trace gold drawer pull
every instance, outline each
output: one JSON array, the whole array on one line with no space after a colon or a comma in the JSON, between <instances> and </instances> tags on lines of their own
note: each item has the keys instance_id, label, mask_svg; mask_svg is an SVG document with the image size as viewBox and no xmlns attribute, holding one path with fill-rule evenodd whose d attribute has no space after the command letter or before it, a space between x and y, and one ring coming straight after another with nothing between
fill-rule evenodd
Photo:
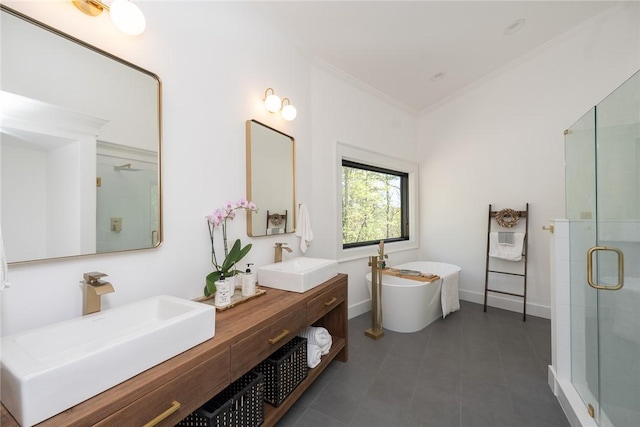
<instances>
[{"instance_id":1,"label":"gold drawer pull","mask_svg":"<svg viewBox=\"0 0 640 427\"><path fill-rule=\"evenodd\" d=\"M287 335L291 332L290 331L286 329L283 329L282 333L279 335L273 338L268 339L268 341L270 344L274 344L281 340L282 339Z\"/></svg>"},{"instance_id":2,"label":"gold drawer pull","mask_svg":"<svg viewBox=\"0 0 640 427\"><path fill-rule=\"evenodd\" d=\"M324 305L328 307L329 306L330 306L337 301L337 297L333 297L330 301L324 303Z\"/></svg>"},{"instance_id":3,"label":"gold drawer pull","mask_svg":"<svg viewBox=\"0 0 640 427\"><path fill-rule=\"evenodd\" d=\"M179 402L174 400L171 405L171 407L166 410L162 413L146 424L142 427L151 427L155 426L168 417L180 409L181 405Z\"/></svg>"}]
</instances>

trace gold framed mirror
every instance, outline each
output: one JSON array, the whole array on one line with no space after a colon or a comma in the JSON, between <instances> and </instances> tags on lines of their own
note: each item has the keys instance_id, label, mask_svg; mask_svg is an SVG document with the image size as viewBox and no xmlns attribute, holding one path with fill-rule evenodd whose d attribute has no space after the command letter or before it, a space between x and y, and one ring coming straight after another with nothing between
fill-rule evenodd
<instances>
[{"instance_id":1,"label":"gold framed mirror","mask_svg":"<svg viewBox=\"0 0 640 427\"><path fill-rule=\"evenodd\" d=\"M293 233L296 225L295 184L295 139L290 136L255 120L246 120L246 159L247 199L254 202L258 208L257 212L247 211L247 234L252 237Z\"/></svg>"},{"instance_id":2,"label":"gold framed mirror","mask_svg":"<svg viewBox=\"0 0 640 427\"><path fill-rule=\"evenodd\" d=\"M0 69L0 192L0 216L7 262L14 263L158 247L162 240L161 171L161 85L159 76L0 4L0 38L2 42Z\"/></svg>"}]
</instances>

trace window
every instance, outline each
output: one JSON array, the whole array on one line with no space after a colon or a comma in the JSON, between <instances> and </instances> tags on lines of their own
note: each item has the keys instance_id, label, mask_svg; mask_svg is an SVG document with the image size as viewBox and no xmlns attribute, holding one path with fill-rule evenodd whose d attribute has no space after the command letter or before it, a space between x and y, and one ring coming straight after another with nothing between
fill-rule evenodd
<instances>
[{"instance_id":1,"label":"window","mask_svg":"<svg viewBox=\"0 0 640 427\"><path fill-rule=\"evenodd\" d=\"M409 210L408 206L409 194L408 184L409 173L401 172L342 159L342 242L343 248L348 248L378 244L380 240L391 242L409 240Z\"/></svg>"}]
</instances>

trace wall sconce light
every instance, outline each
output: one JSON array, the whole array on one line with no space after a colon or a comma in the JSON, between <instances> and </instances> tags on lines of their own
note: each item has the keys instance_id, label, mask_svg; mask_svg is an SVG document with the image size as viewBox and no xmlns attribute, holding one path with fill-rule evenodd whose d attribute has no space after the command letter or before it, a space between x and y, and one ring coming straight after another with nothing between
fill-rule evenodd
<instances>
[{"instance_id":1,"label":"wall sconce light","mask_svg":"<svg viewBox=\"0 0 640 427\"><path fill-rule=\"evenodd\" d=\"M281 109L281 99L277 96L272 88L267 88L265 92L265 96L264 101L265 106L268 111L274 113ZM271 92L269 95L269 91Z\"/></svg>"},{"instance_id":2,"label":"wall sconce light","mask_svg":"<svg viewBox=\"0 0 640 427\"><path fill-rule=\"evenodd\" d=\"M281 115L285 120L290 121L294 120L297 115L297 111L288 98L281 99L279 96L275 95L275 91L271 88L267 88L265 92L264 103L266 108L269 112L274 113L281 111Z\"/></svg>"},{"instance_id":3,"label":"wall sconce light","mask_svg":"<svg viewBox=\"0 0 640 427\"><path fill-rule=\"evenodd\" d=\"M110 6L99 0L71 0L74 5L81 11L86 14L92 16L97 16L101 14L103 10L107 10L110 14L111 20L118 29L123 32L130 35L138 35L145 31L146 24L145 17L140 9L134 4L128 0L114 0Z\"/></svg>"},{"instance_id":4,"label":"wall sconce light","mask_svg":"<svg viewBox=\"0 0 640 427\"><path fill-rule=\"evenodd\" d=\"M290 121L294 120L297 115L297 111L295 107L291 104L289 99L285 97L282 101L282 109L281 114L284 119L288 121ZM286 105L285 103L286 100Z\"/></svg>"}]
</instances>

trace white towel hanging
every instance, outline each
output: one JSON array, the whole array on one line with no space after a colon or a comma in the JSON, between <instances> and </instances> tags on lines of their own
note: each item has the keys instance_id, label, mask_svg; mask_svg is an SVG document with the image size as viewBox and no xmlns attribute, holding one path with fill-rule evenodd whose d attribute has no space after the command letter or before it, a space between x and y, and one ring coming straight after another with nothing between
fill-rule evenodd
<instances>
[{"instance_id":1,"label":"white towel hanging","mask_svg":"<svg viewBox=\"0 0 640 427\"><path fill-rule=\"evenodd\" d=\"M448 275L443 275L441 279L441 302L443 314L442 318L444 319L450 313L460 310L459 292L458 285L458 274L452 274Z\"/></svg>"},{"instance_id":2,"label":"white towel hanging","mask_svg":"<svg viewBox=\"0 0 640 427\"><path fill-rule=\"evenodd\" d=\"M513 233L513 243L501 243L499 232L489 232L489 256L510 261L520 261L522 257L523 246L525 234L516 232Z\"/></svg>"},{"instance_id":3,"label":"white towel hanging","mask_svg":"<svg viewBox=\"0 0 640 427\"><path fill-rule=\"evenodd\" d=\"M296 232L296 236L300 237L300 248L302 253L306 253L308 247L313 239L313 234L312 230L308 211L305 205L301 203L298 207L298 212Z\"/></svg>"}]
</instances>

